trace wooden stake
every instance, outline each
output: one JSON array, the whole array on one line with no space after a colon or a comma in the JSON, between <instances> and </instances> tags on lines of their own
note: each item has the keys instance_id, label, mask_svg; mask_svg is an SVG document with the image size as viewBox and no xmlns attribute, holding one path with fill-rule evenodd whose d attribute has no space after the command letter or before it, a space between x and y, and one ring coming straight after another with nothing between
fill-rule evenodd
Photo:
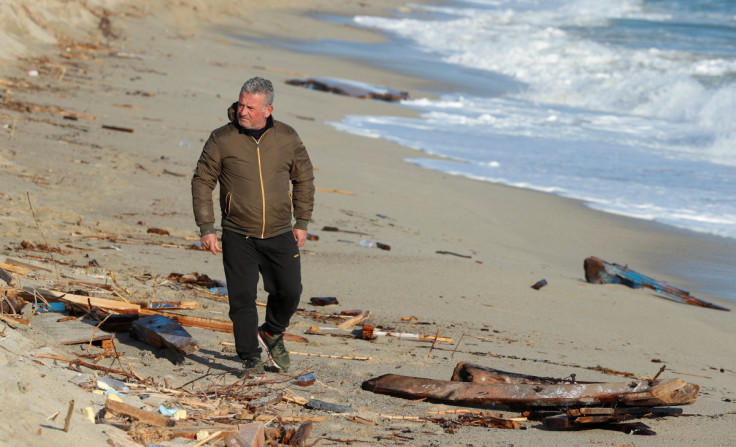
<instances>
[{"instance_id":1,"label":"wooden stake","mask_svg":"<svg viewBox=\"0 0 736 447\"><path fill-rule=\"evenodd\" d=\"M439 327L436 332L435 337L433 341L430 349L428 353L428 358L430 357L431 353L434 348L435 344L436 344L439 332Z\"/></svg>"},{"instance_id":2,"label":"wooden stake","mask_svg":"<svg viewBox=\"0 0 736 447\"><path fill-rule=\"evenodd\" d=\"M461 337L455 347L455 348L452 353L450 358L452 359L460 344L465 335L465 333L463 333Z\"/></svg>"},{"instance_id":3,"label":"wooden stake","mask_svg":"<svg viewBox=\"0 0 736 447\"><path fill-rule=\"evenodd\" d=\"M64 432L69 432L71 418L73 413L74 407L74 400L71 400L69 404L68 410L65 421Z\"/></svg>"}]
</instances>

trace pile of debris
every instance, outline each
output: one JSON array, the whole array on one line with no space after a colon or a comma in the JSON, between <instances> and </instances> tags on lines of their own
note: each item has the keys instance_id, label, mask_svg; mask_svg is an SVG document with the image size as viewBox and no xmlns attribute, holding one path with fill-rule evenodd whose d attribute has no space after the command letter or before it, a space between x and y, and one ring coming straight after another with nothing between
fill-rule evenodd
<instances>
[{"instance_id":1,"label":"pile of debris","mask_svg":"<svg viewBox=\"0 0 736 447\"><path fill-rule=\"evenodd\" d=\"M658 417L682 414L682 410L662 407L693 404L697 398L699 386L679 379L657 380L658 374L652 380L634 380L626 382L578 382L573 378L563 379L515 374L468 363L459 362L449 381L388 374L362 382L362 389L376 393L387 394L414 400L419 399L448 404L470 406L503 406L521 412L527 417L541 418L546 428L553 430L579 428L586 424L612 424L635 418L654 416ZM498 428L518 428L517 419L495 418ZM636 434L655 434L647 427L639 423ZM481 415L481 419L487 419L487 415Z\"/></svg>"},{"instance_id":2,"label":"pile of debris","mask_svg":"<svg viewBox=\"0 0 736 447\"><path fill-rule=\"evenodd\" d=\"M174 354L174 361L196 353L201 347L183 327L194 327L232 333L231 321L173 312L198 309L199 301L134 301L124 298L134 296L110 275L111 285L75 281L71 283L105 289L115 296L94 297L81 290L68 292L35 287L14 287L33 270L53 271L42 267L8 259L0 265L0 277L11 287L0 290L0 319L10 327L31 322L20 311L30 303L33 314L45 311L66 312L71 316L59 318L58 322L87 319L95 325L86 328L89 336L63 343L98 346L102 352L69 358L51 354L36 354L33 358L66 362L72 370L92 369L99 378L80 384L83 389L109 394L103 408L96 412L91 407L83 410L92 422L111 425L125 430L134 440L150 444L184 436L205 443L225 442L227 446L250 445L306 445L314 424L325 421L326 417L302 414L313 410L345 415L353 422L368 425L379 425L370 418L435 423L451 434L461 427L523 428L527 421L541 421L549 431L596 427L650 435L655 433L641 422L625 423L633 419L682 415L682 409L673 407L695 403L700 386L677 379L658 379L664 368L652 378L639 379L634 375L596 366L586 368L630 378L622 382L580 382L573 373L567 378L538 377L501 371L465 362L458 363L449 381L388 374L362 382L362 390L414 400L436 402L471 408L429 412L421 416L401 416L362 411L360 416L352 407L303 397L289 389L290 384L308 388L317 381L309 371L294 375L244 376L234 382L222 379L235 371L207 372L176 388L165 379L163 384L134 370L131 364L124 365L115 344L115 333L126 332L139 341ZM456 343L452 338L440 336L439 329L432 336L374 324L371 311L356 309L332 313L300 309L296 313L319 323L306 330L307 335L340 337L358 340L375 340L380 337L392 337L419 343L430 350L443 350L440 343L453 343L455 355L465 335ZM203 275L171 273L166 282L188 290L192 295L226 303L226 284ZM157 413L121 402L125 395L157 396L166 400ZM371 358L363 356L340 356L289 351L293 354L363 361ZM337 297L313 297L310 301L315 308L338 304ZM509 343L518 341L503 337L466 334L470 337ZM292 342L307 343L305 336L284 334ZM411 325L425 324L407 316L401 320ZM481 352L468 352L474 355L513 358ZM403 441L401 434L393 433L391 438L376 438ZM348 444L354 440L323 438ZM101 359L110 359L110 367L99 364ZM500 409L512 411L513 415L501 413ZM155 299L156 279L152 279ZM98 330L113 333L98 335Z\"/></svg>"}]
</instances>

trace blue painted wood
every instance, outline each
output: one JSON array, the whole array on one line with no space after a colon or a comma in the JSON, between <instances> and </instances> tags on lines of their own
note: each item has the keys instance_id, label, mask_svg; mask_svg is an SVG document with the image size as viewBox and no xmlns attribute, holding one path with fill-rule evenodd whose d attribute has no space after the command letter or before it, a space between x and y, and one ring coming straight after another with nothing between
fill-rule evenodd
<instances>
[{"instance_id":1,"label":"blue painted wood","mask_svg":"<svg viewBox=\"0 0 736 447\"><path fill-rule=\"evenodd\" d=\"M607 262L599 258L593 257L585 258L584 266L586 281L590 283L599 284L622 284L632 288L648 288L666 295L681 302L697 306L726 311L731 311L728 308L693 297L689 292L662 281L657 280L653 278L629 269L627 266Z\"/></svg>"}]
</instances>

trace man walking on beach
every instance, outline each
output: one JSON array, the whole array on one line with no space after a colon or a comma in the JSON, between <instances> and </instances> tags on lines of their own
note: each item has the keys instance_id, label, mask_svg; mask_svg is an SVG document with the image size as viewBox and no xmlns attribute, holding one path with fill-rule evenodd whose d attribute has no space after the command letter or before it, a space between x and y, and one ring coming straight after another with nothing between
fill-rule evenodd
<instances>
[{"instance_id":1,"label":"man walking on beach","mask_svg":"<svg viewBox=\"0 0 736 447\"><path fill-rule=\"evenodd\" d=\"M283 335L298 305L302 289L299 250L306 240L308 222L311 218L315 191L312 165L304 145L294 129L272 117L274 91L271 81L255 76L243 84L237 101L228 108L229 123L213 131L205 144L192 180L193 209L196 223L200 229L202 247L216 254L220 249L216 236L212 194L216 184L220 184L219 202L221 211L223 260L229 299L229 316L233 323L236 350L246 374L264 370L259 343L267 355L266 365L285 372L290 366L289 354L283 343ZM264 288L268 294L265 322L259 328L256 301L259 273L263 278Z\"/></svg>"}]
</instances>

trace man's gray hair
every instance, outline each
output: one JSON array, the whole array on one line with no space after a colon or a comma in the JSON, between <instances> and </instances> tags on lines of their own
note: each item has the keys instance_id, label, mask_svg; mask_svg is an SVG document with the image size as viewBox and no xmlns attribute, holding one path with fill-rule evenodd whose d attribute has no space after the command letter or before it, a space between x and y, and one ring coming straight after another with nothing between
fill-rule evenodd
<instances>
[{"instance_id":1,"label":"man's gray hair","mask_svg":"<svg viewBox=\"0 0 736 447\"><path fill-rule=\"evenodd\" d=\"M272 83L268 80L260 77L253 77L245 82L241 88L240 95L245 93L252 94L261 94L265 95L264 106L267 107L273 104L274 92Z\"/></svg>"}]
</instances>

